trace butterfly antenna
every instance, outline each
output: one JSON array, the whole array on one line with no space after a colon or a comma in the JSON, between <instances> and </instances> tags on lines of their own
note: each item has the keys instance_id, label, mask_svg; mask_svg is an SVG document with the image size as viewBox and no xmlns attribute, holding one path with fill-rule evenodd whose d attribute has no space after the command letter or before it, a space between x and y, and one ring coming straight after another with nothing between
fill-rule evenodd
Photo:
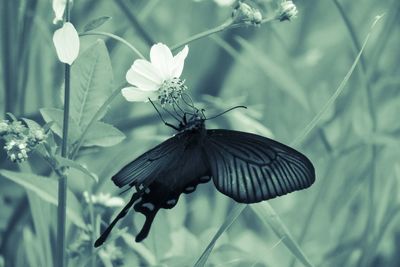
<instances>
[{"instance_id":1,"label":"butterfly antenna","mask_svg":"<svg viewBox=\"0 0 400 267\"><path fill-rule=\"evenodd\" d=\"M247 109L247 107L242 105L238 105L240 106L236 106L229 109L219 114L212 117L205 119L208 120L213 119L218 117L228 112L238 108L242 108Z\"/></svg>"},{"instance_id":2,"label":"butterfly antenna","mask_svg":"<svg viewBox=\"0 0 400 267\"><path fill-rule=\"evenodd\" d=\"M156 106L150 98L148 98L148 99L158 114L160 118L165 125L170 127L178 131L179 131L179 129L173 125L165 121L160 112L157 108ZM163 110L165 110L174 118L178 120L179 121L177 118L166 109Z\"/></svg>"}]
</instances>

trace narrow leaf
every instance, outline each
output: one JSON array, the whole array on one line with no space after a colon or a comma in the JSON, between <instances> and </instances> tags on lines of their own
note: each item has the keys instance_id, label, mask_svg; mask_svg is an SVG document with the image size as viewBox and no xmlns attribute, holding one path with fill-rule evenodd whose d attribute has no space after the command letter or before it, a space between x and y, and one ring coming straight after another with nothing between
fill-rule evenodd
<instances>
[{"instance_id":1,"label":"narrow leaf","mask_svg":"<svg viewBox=\"0 0 400 267\"><path fill-rule=\"evenodd\" d=\"M59 164L59 167L70 167L78 170L82 172L91 178L96 182L98 182L98 178L95 174L90 172L87 168L77 162L74 161L57 155L54 155L55 158Z\"/></svg>"},{"instance_id":2,"label":"narrow leaf","mask_svg":"<svg viewBox=\"0 0 400 267\"><path fill-rule=\"evenodd\" d=\"M107 49L103 40L98 40L96 43L83 52L71 68L71 88L73 88L71 95L71 105L70 114L78 124L81 129L85 128L99 109L112 93L113 76L111 64ZM105 112L97 119L99 120L104 116Z\"/></svg>"},{"instance_id":3,"label":"narrow leaf","mask_svg":"<svg viewBox=\"0 0 400 267\"><path fill-rule=\"evenodd\" d=\"M49 178L28 173L15 172L6 170L0 170L0 175L20 185L26 189L35 193L41 198L46 201L57 206L58 204L58 190L57 181ZM68 190L67 195L67 217L77 226L81 228L86 228L82 216L81 207L78 201L75 196L72 192Z\"/></svg>"},{"instance_id":4,"label":"narrow leaf","mask_svg":"<svg viewBox=\"0 0 400 267\"><path fill-rule=\"evenodd\" d=\"M116 128L109 124L102 122L98 121L93 123L89 130L87 134L84 142L84 146L98 146L107 147L115 145L119 143L125 139L125 134L120 131Z\"/></svg>"},{"instance_id":5,"label":"narrow leaf","mask_svg":"<svg viewBox=\"0 0 400 267\"><path fill-rule=\"evenodd\" d=\"M313 266L305 255L305 254L302 250L298 244L294 239L285 225L281 220L279 216L271 206L268 202L264 201L264 202L257 203L250 205L251 208L260 219L266 224L270 226L275 233L298 260L304 264L302 265L309 267Z\"/></svg>"},{"instance_id":6,"label":"narrow leaf","mask_svg":"<svg viewBox=\"0 0 400 267\"><path fill-rule=\"evenodd\" d=\"M304 128L303 133L296 138L292 143L292 146L295 146L299 144L311 131L319 122L325 113L335 102L344 89L347 83L356 67L367 44L371 35L373 29L378 21L382 16L378 16L373 23L364 41L362 46L353 63L349 70L343 79L334 93L325 104L322 108L316 115L310 123Z\"/></svg>"},{"instance_id":7,"label":"narrow leaf","mask_svg":"<svg viewBox=\"0 0 400 267\"><path fill-rule=\"evenodd\" d=\"M247 206L248 205L243 205L237 204L229 214L228 216L217 232L200 257L197 261L194 266L197 267L204 267L214 247L216 242L219 238L231 225Z\"/></svg>"},{"instance_id":8,"label":"narrow leaf","mask_svg":"<svg viewBox=\"0 0 400 267\"><path fill-rule=\"evenodd\" d=\"M41 129L41 127L37 122L26 118L22 118L22 119L26 125L30 130L34 130Z\"/></svg>"},{"instance_id":9,"label":"narrow leaf","mask_svg":"<svg viewBox=\"0 0 400 267\"><path fill-rule=\"evenodd\" d=\"M108 16L103 16L98 18L97 18L91 21L87 24L84 27L84 32L90 31L95 29L99 27L112 18Z\"/></svg>"}]
</instances>

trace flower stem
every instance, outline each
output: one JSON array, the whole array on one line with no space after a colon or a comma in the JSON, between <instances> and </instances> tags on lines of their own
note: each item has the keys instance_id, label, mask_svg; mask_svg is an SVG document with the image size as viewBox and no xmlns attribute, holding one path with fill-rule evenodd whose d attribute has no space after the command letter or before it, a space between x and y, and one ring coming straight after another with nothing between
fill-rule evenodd
<instances>
[{"instance_id":1,"label":"flower stem","mask_svg":"<svg viewBox=\"0 0 400 267\"><path fill-rule=\"evenodd\" d=\"M66 249L65 238L66 212L67 190L67 184L68 180L66 175L61 175L58 181L58 200L57 235L57 249L56 266L60 267L64 267L66 263L65 253ZM63 128L63 132L61 152L62 158L67 156L69 116L70 96L70 65L65 63L65 76L64 105ZM69 22L70 13L69 6L69 1L67 1L65 11L65 22Z\"/></svg>"},{"instance_id":2,"label":"flower stem","mask_svg":"<svg viewBox=\"0 0 400 267\"><path fill-rule=\"evenodd\" d=\"M202 32L194 35L179 43L172 46L171 49L173 51L177 49L194 41L204 38L213 34L216 33L223 31L227 29L236 28L246 26L251 26L251 25L244 23L234 23L234 21L230 18L222 24L216 27ZM271 22L277 19L277 15L272 17L263 19L260 24L264 24L270 22Z\"/></svg>"},{"instance_id":3,"label":"flower stem","mask_svg":"<svg viewBox=\"0 0 400 267\"><path fill-rule=\"evenodd\" d=\"M136 55L142 59L146 59L145 58L140 52L140 51L127 41L124 39L116 35L110 33L104 32L91 31L89 32L80 33L79 36L95 35L99 35L108 37L118 41L124 44L130 48Z\"/></svg>"},{"instance_id":4,"label":"flower stem","mask_svg":"<svg viewBox=\"0 0 400 267\"><path fill-rule=\"evenodd\" d=\"M177 49L185 45L197 40L222 31L228 28L232 25L233 21L232 19L228 19L227 21L220 25L216 27L202 32L194 35L181 42L177 44L172 46L171 49L172 51Z\"/></svg>"}]
</instances>

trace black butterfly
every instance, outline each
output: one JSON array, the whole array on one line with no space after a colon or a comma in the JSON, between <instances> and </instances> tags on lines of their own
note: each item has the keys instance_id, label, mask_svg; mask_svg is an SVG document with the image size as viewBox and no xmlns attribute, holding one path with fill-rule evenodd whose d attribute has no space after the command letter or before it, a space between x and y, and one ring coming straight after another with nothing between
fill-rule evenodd
<instances>
[{"instance_id":1,"label":"black butterfly","mask_svg":"<svg viewBox=\"0 0 400 267\"><path fill-rule=\"evenodd\" d=\"M112 181L119 187L129 186L137 188L131 199L95 243L95 247L102 245L117 222L126 215L129 209L134 205L134 210L145 215L146 219L144 225L135 240L139 242L146 238L156 214L161 208L170 209L176 205L181 194L194 192L198 184L206 183L212 179L218 191L241 203L253 203L274 198L298 190L311 186L315 180L315 173L313 165L307 157L292 148L273 140L250 133L220 129L207 130L205 126L205 116L197 112L188 120L185 114L178 128L166 123L177 130L177 134L135 159L112 177Z\"/></svg>"}]
</instances>

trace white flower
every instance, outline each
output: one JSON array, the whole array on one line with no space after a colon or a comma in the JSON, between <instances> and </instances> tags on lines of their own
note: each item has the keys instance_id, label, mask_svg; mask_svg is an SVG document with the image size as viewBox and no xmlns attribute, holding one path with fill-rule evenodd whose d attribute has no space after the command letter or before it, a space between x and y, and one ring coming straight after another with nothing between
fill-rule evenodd
<instances>
[{"instance_id":1,"label":"white flower","mask_svg":"<svg viewBox=\"0 0 400 267\"><path fill-rule=\"evenodd\" d=\"M67 1L68 0L53 0L52 2L52 6L54 13L55 17L53 21L53 24L55 24L61 21L63 21L63 16L64 14Z\"/></svg>"},{"instance_id":2,"label":"white flower","mask_svg":"<svg viewBox=\"0 0 400 267\"><path fill-rule=\"evenodd\" d=\"M126 100L131 102L142 101L147 102L149 98L152 100L159 99L161 104L170 103L176 100L180 97L182 91L186 88L183 81L179 79L183 71L184 63L188 53L188 47L186 46L177 54L173 57L171 50L165 45L161 43L153 45L150 51L150 61L139 59L135 60L133 64L126 74L126 81L133 86L124 88L121 91Z\"/></svg>"},{"instance_id":3,"label":"white flower","mask_svg":"<svg viewBox=\"0 0 400 267\"><path fill-rule=\"evenodd\" d=\"M220 6L228 6L232 5L235 1L236 0L214 0L214 2L215 2Z\"/></svg>"},{"instance_id":4,"label":"white flower","mask_svg":"<svg viewBox=\"0 0 400 267\"><path fill-rule=\"evenodd\" d=\"M86 191L84 191L83 194L84 197L86 202L90 202L89 201L91 198L92 203L107 207L120 207L124 205L124 201L122 198L118 197L113 197L108 193L100 193L96 195L90 195L90 198L89 197L89 193Z\"/></svg>"},{"instance_id":5,"label":"white flower","mask_svg":"<svg viewBox=\"0 0 400 267\"><path fill-rule=\"evenodd\" d=\"M66 63L70 65L74 62L77 57L79 53L79 47L80 45L79 36L74 26L69 22L67 22L59 29L55 31L53 37L53 41L58 57L61 62Z\"/></svg>"}]
</instances>

